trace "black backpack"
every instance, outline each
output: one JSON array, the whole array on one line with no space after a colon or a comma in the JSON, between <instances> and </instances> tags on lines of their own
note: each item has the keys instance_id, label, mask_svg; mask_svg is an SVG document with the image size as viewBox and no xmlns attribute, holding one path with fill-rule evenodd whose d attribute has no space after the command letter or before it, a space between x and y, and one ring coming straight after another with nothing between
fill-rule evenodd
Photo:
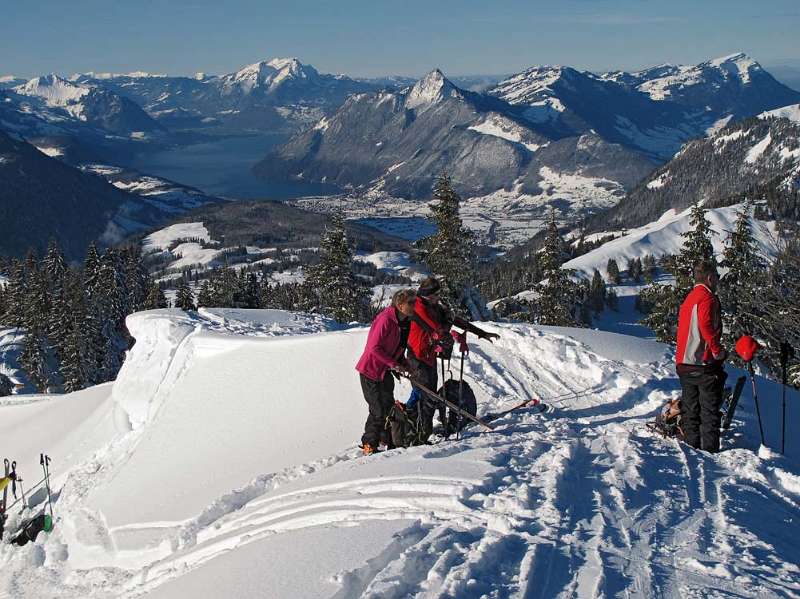
<instances>
[{"instance_id":1,"label":"black backpack","mask_svg":"<svg viewBox=\"0 0 800 599\"><path fill-rule=\"evenodd\" d=\"M387 418L386 427L390 431L392 442L395 447L407 447L425 444L432 431L427 430L426 423L431 420L435 407L428 398L420 398L413 406L402 409L395 404L391 409Z\"/></svg>"},{"instance_id":2,"label":"black backpack","mask_svg":"<svg viewBox=\"0 0 800 599\"><path fill-rule=\"evenodd\" d=\"M443 386L439 389L438 393L465 411L474 416L477 412L477 401L474 393L467 382L454 379L450 379L445 382ZM453 410L448 409L447 414L443 422L445 429L445 437L461 430L469 421ZM445 410L440 410L440 419L442 412Z\"/></svg>"}]
</instances>

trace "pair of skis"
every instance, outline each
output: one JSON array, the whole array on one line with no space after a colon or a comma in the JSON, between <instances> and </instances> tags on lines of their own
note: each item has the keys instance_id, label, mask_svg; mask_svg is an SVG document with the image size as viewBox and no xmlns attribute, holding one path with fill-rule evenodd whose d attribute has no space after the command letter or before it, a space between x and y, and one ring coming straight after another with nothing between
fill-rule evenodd
<instances>
[{"instance_id":1,"label":"pair of skis","mask_svg":"<svg viewBox=\"0 0 800 599\"><path fill-rule=\"evenodd\" d=\"M406 374L400 373L414 385L435 400L446 406L463 418L481 426L485 429L491 431L496 428L490 423L514 411L528 407L536 407L542 412L551 412L552 408L537 398L526 400L518 404L507 410L495 414L491 414L482 419L475 416L436 392L426 386L415 378Z\"/></svg>"},{"instance_id":2,"label":"pair of skis","mask_svg":"<svg viewBox=\"0 0 800 599\"><path fill-rule=\"evenodd\" d=\"M45 454L40 454L40 464L43 470L43 478L32 487L28 489L29 493L44 484L47 494L47 503L37 516L23 521L11 542L20 546L34 540L42 530L49 533L53 528L54 519L50 481L50 473L49 466L52 458ZM10 462L5 458L4 463L6 485L5 483L3 490L3 500L0 506L0 539L2 539L5 523L8 517L8 511L21 501L23 511L27 506L27 501L25 491L22 484L23 480L16 471L16 461ZM14 498L13 504L8 505L8 485L10 481ZM21 498L17 498L16 488L19 484Z\"/></svg>"}]
</instances>

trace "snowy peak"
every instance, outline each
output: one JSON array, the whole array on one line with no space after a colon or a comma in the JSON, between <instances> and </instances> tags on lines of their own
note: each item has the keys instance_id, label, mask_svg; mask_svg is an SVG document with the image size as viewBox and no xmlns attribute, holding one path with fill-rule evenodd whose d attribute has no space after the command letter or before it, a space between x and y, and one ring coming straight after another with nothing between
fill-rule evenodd
<instances>
[{"instance_id":1,"label":"snowy peak","mask_svg":"<svg viewBox=\"0 0 800 599\"><path fill-rule=\"evenodd\" d=\"M25 83L14 88L13 91L21 95L36 97L43 99L48 106L55 107L63 107L77 102L91 91L89 87L73 83L54 74L34 78Z\"/></svg>"},{"instance_id":2,"label":"snowy peak","mask_svg":"<svg viewBox=\"0 0 800 599\"><path fill-rule=\"evenodd\" d=\"M261 61L247 66L233 74L226 75L221 78L224 87L230 89L236 88L245 93L250 93L256 90L261 90L269 93L290 80L312 80L318 77L318 73L312 66L303 64L296 58L274 58L267 61Z\"/></svg>"},{"instance_id":3,"label":"snowy peak","mask_svg":"<svg viewBox=\"0 0 800 599\"><path fill-rule=\"evenodd\" d=\"M759 70L763 70L758 62L741 52L708 61L699 66L702 67L716 68L731 74L736 75L744 82L748 82L751 71Z\"/></svg>"},{"instance_id":4,"label":"snowy peak","mask_svg":"<svg viewBox=\"0 0 800 599\"><path fill-rule=\"evenodd\" d=\"M458 88L449 81L438 68L429 73L415 84L408 93L405 100L405 107L411 109L423 109L439 102L445 99L458 96L459 92Z\"/></svg>"},{"instance_id":5,"label":"snowy peak","mask_svg":"<svg viewBox=\"0 0 800 599\"><path fill-rule=\"evenodd\" d=\"M531 104L556 96L559 86L574 88L579 81L587 79L587 75L569 67L555 66L534 66L499 83L489 92L503 99L512 104Z\"/></svg>"}]
</instances>

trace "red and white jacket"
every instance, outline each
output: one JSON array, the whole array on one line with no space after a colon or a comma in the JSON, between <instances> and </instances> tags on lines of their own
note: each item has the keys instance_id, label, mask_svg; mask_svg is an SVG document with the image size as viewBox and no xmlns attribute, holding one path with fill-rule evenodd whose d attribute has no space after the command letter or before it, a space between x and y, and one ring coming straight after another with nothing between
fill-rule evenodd
<instances>
[{"instance_id":1,"label":"red and white jacket","mask_svg":"<svg viewBox=\"0 0 800 599\"><path fill-rule=\"evenodd\" d=\"M711 364L723 351L721 340L722 331L721 306L717 297L706 285L697 284L688 295L681 306L679 314L678 327L676 361L678 365L702 366Z\"/></svg>"}]
</instances>

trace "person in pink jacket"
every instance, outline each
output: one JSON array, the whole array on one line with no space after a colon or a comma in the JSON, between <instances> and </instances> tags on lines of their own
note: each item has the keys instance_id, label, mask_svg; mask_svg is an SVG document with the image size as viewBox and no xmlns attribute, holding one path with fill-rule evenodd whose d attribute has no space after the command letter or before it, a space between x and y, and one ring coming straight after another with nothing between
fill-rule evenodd
<instances>
[{"instance_id":1,"label":"person in pink jacket","mask_svg":"<svg viewBox=\"0 0 800 599\"><path fill-rule=\"evenodd\" d=\"M359 372L362 391L369 408L361 446L365 455L371 455L382 442L391 448L389 433L385 425L386 418L394 403L394 380L391 371L393 369L406 374L410 373L407 362L403 356L408 336L410 319L413 315L416 296L414 290L404 289L394 293L391 305L379 313L372 323L369 331L365 348L355 368Z\"/></svg>"}]
</instances>

